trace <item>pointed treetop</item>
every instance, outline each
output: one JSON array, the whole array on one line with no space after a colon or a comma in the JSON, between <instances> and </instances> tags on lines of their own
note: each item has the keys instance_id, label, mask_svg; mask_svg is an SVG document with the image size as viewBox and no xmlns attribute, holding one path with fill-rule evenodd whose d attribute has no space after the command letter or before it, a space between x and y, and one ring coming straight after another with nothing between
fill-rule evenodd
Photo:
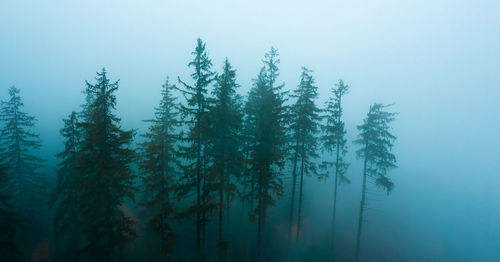
<instances>
[{"instance_id":1,"label":"pointed treetop","mask_svg":"<svg viewBox=\"0 0 500 262\"><path fill-rule=\"evenodd\" d=\"M196 50L191 53L195 56L194 60L189 63L188 62L188 67L190 67L194 66L195 68L195 73L192 74L193 78L194 77L198 75L201 74L201 71L209 71L212 65L212 63L210 59L209 60L208 52L206 49L206 44L199 38L198 37L197 42L195 49Z\"/></svg>"},{"instance_id":2,"label":"pointed treetop","mask_svg":"<svg viewBox=\"0 0 500 262\"><path fill-rule=\"evenodd\" d=\"M20 93L20 90L14 86L10 86L12 87L9 87L9 95L12 97L14 97Z\"/></svg>"},{"instance_id":3,"label":"pointed treetop","mask_svg":"<svg viewBox=\"0 0 500 262\"><path fill-rule=\"evenodd\" d=\"M279 75L279 71L278 66L280 62L278 50L272 46L269 52L266 53L263 60L262 61L265 65L267 77L268 77L270 87L273 88L276 81Z\"/></svg>"},{"instance_id":4,"label":"pointed treetop","mask_svg":"<svg viewBox=\"0 0 500 262\"><path fill-rule=\"evenodd\" d=\"M376 178L376 185L385 189L386 189L388 194L392 189L394 185L386 175L388 170L396 167L396 157L391 152L396 137L390 132L390 123L395 120L395 116L399 113L386 111L385 108L392 106L393 104L386 105L378 103L375 103L371 105L368 113L362 124L357 127L360 132L358 139L353 142L362 145L363 147L357 151L358 157L364 157L370 163L370 167L368 169L368 175Z\"/></svg>"},{"instance_id":5,"label":"pointed treetop","mask_svg":"<svg viewBox=\"0 0 500 262\"><path fill-rule=\"evenodd\" d=\"M335 95L338 98L342 97L344 94L348 94L349 92L349 86L343 83L345 82L341 79L339 79L337 84L336 82L335 87L337 88L332 88L332 91Z\"/></svg>"}]
</instances>

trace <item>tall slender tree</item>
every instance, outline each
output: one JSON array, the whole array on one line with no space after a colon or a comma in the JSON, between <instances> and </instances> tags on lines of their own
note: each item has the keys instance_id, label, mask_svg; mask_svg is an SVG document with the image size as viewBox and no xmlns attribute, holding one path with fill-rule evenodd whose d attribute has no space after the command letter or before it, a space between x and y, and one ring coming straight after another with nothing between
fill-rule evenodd
<instances>
[{"instance_id":1,"label":"tall slender tree","mask_svg":"<svg viewBox=\"0 0 500 262\"><path fill-rule=\"evenodd\" d=\"M253 116L249 113L252 105L246 101L244 102L243 109L244 114L243 114L241 134L242 142L242 149L244 158L242 162L243 168L242 179L241 181L242 191L240 195L244 201L249 203L250 210L254 210L255 198L256 178L253 174L252 169L252 153L256 146L256 140L254 139L255 131L254 121Z\"/></svg>"},{"instance_id":2,"label":"tall slender tree","mask_svg":"<svg viewBox=\"0 0 500 262\"><path fill-rule=\"evenodd\" d=\"M214 74L211 70L212 63L208 56L205 44L201 39L197 39L196 49L191 53L195 58L187 65L195 70L191 75L194 82L192 86L179 79L178 80L184 87L182 91L187 101L187 105L181 107L183 116L186 120L189 130L186 137L184 139L185 145L180 147L180 155L185 159L187 163L182 165L184 173L180 181L182 185L180 192L180 196L186 196L194 187L196 194L196 202L188 208L184 215L196 217L196 261L204 260L204 252L205 232L205 228L208 222L209 209L214 208L210 206L208 194L209 190L205 190L207 186L206 172L208 159L206 152L207 140L206 130L208 130L208 114L209 102L207 97L209 84L213 81Z\"/></svg>"},{"instance_id":3,"label":"tall slender tree","mask_svg":"<svg viewBox=\"0 0 500 262\"><path fill-rule=\"evenodd\" d=\"M19 226L19 222L16 217L14 207L12 204L12 197L9 190L8 186L11 176L7 173L6 169L3 165L3 163L0 163L0 261L12 262L16 261L20 261L19 257L20 253L18 249L14 239L17 227Z\"/></svg>"},{"instance_id":4,"label":"tall slender tree","mask_svg":"<svg viewBox=\"0 0 500 262\"><path fill-rule=\"evenodd\" d=\"M262 260L262 244L265 221L267 213L267 208L274 205L277 199L283 195L283 186L282 175L280 171L284 164L286 135L285 130L286 119L285 94L281 90L284 85L276 85L277 77L279 76L278 65L280 61L278 58L278 51L272 47L263 60L264 66L260 71L258 77L254 81L254 85L249 94L248 100L245 106L249 128L249 144L251 145L249 162L251 166L250 175L254 178L250 180L255 191L252 194L256 200L257 205L250 214L252 220L257 222L257 260Z\"/></svg>"},{"instance_id":5,"label":"tall slender tree","mask_svg":"<svg viewBox=\"0 0 500 262\"><path fill-rule=\"evenodd\" d=\"M350 183L350 181L345 175L348 165L345 160L345 156L347 152L345 124L342 120L343 111L342 104L342 97L349 92L349 87L340 78L338 82L332 90L333 95L326 103L326 107L325 112L326 122L322 127L322 132L323 134L321 138L324 149L329 153L334 155L334 161L324 161L327 167L334 166L334 194L333 205L331 242L333 251L334 247L335 227L336 214L338 185L344 183Z\"/></svg>"},{"instance_id":6,"label":"tall slender tree","mask_svg":"<svg viewBox=\"0 0 500 262\"><path fill-rule=\"evenodd\" d=\"M7 186L12 190L12 202L17 208L21 215L27 217L32 217L34 212L42 206L40 201L46 193L46 180L39 171L43 166L44 160L34 155L32 151L41 148L41 142L37 133L33 132L36 120L35 118L22 111L23 103L20 96L20 90L14 87L9 87L10 100L1 102L0 116L0 120L4 122L4 126L0 131L0 147L5 149L0 153L0 157L8 168L7 172L12 176Z\"/></svg>"},{"instance_id":7,"label":"tall slender tree","mask_svg":"<svg viewBox=\"0 0 500 262\"><path fill-rule=\"evenodd\" d=\"M81 138L81 131L78 125L78 120L77 113L73 111L66 119L63 119L64 125L60 132L65 139L63 151L57 154L61 161L58 166L57 173L56 185L52 192L49 204L52 206L57 205L54 220L55 238L60 239L65 236L62 242L64 246L61 259L75 259L79 253L78 250L82 244L81 219L79 211L79 204L81 199L80 188L80 181L81 177L77 169Z\"/></svg>"},{"instance_id":8,"label":"tall slender tree","mask_svg":"<svg viewBox=\"0 0 500 262\"><path fill-rule=\"evenodd\" d=\"M148 223L155 233L158 240L159 240L161 253L165 261L169 261L172 248L176 235L172 226L172 221L176 215L176 211L174 203L174 194L176 187L176 180L179 175L179 165L176 145L180 137L180 123L178 109L178 105L173 94L175 86L169 83L168 77L161 91L162 98L159 105L155 110L155 114L153 120L146 120L146 122L151 123L149 130L144 136L146 140L141 147L142 157L140 163L140 170L145 191L144 198L142 205L147 211L149 219Z\"/></svg>"},{"instance_id":9,"label":"tall slender tree","mask_svg":"<svg viewBox=\"0 0 500 262\"><path fill-rule=\"evenodd\" d=\"M134 184L135 174L131 168L135 155L130 148L134 134L133 130L125 131L120 126L120 119L114 113L116 102L115 93L119 87L118 81L112 82L108 79L106 70L97 73L96 84L86 83L86 103L83 107L82 120L78 125L82 130L82 139L77 167L81 177L80 184L80 201L79 208L82 221L82 229L85 236L83 251L94 261L122 261L124 247L135 239L135 222L124 213L124 204L127 199L134 200L135 189Z\"/></svg>"},{"instance_id":10,"label":"tall slender tree","mask_svg":"<svg viewBox=\"0 0 500 262\"><path fill-rule=\"evenodd\" d=\"M224 210L231 202L237 192L237 187L236 183L241 174L243 158L241 147L242 138L241 134L242 120L243 115L241 97L236 93L236 89L240 86L236 83L236 73L226 57L223 68L223 73L215 77L216 81L213 92L214 100L209 112L211 126L209 136L209 144L206 152L212 156L213 162L210 172L210 178L213 182L214 188L218 195L217 205L218 207L218 235L217 244L219 259L221 261L227 261L228 241L223 238L223 224Z\"/></svg>"},{"instance_id":11,"label":"tall slender tree","mask_svg":"<svg viewBox=\"0 0 500 262\"><path fill-rule=\"evenodd\" d=\"M375 185L386 190L388 195L395 185L387 176L387 171L392 168L396 168L396 159L395 155L391 153L392 148L396 138L391 132L391 128L390 124L394 121L397 113L385 111L389 105L375 103L371 105L368 113L362 124L357 127L360 133L355 143L362 146L357 152L357 156L363 159L363 174L362 193L360 205L356 243L355 260L359 262L360 245L360 241L362 233L363 213L366 203L366 198L367 178L370 178Z\"/></svg>"},{"instance_id":12,"label":"tall slender tree","mask_svg":"<svg viewBox=\"0 0 500 262\"><path fill-rule=\"evenodd\" d=\"M291 124L293 149L293 163L294 168L293 179L293 184L296 183L297 177L296 178L297 161L300 161L300 175L299 188L298 211L296 238L298 241L301 228L303 185L304 175L319 175L317 165L315 160L318 156L317 151L318 147L317 134L318 134L321 120L320 111L315 104L315 100L318 96L317 89L313 76L311 75L312 71L303 66L300 83L292 96L296 98L296 102L291 106ZM295 184L292 187L292 203L291 208L293 213L294 197Z\"/></svg>"}]
</instances>

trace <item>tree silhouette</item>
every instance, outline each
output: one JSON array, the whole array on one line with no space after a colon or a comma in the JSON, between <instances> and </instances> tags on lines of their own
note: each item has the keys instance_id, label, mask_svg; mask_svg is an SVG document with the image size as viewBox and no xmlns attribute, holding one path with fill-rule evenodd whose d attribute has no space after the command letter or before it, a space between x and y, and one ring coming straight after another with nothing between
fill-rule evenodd
<instances>
[{"instance_id":1,"label":"tree silhouette","mask_svg":"<svg viewBox=\"0 0 500 262\"><path fill-rule=\"evenodd\" d=\"M0 154L0 158L8 168L7 171L12 177L7 185L10 189L12 193L12 204L16 206L18 211L26 218L31 218L34 212L39 211L47 188L45 179L39 171L43 166L44 160L32 154L32 151L41 148L41 143L38 134L34 133L33 130L36 121L35 117L29 115L21 110L24 105L20 96L20 90L14 87L9 87L10 101L1 101L0 120L4 122L4 126L0 131L0 147L4 149Z\"/></svg>"},{"instance_id":2,"label":"tree silhouette","mask_svg":"<svg viewBox=\"0 0 500 262\"><path fill-rule=\"evenodd\" d=\"M52 206L57 205L54 218L55 238L59 239L64 236L62 243L65 245L61 259L75 259L82 244L81 220L80 216L79 205L81 199L80 188L81 177L77 169L81 139L81 131L78 125L78 120L77 113L73 111L66 119L63 119L64 125L60 132L65 139L63 151L57 154L61 161L58 166L57 172L56 185L52 192L49 204Z\"/></svg>"},{"instance_id":3,"label":"tree silhouette","mask_svg":"<svg viewBox=\"0 0 500 262\"><path fill-rule=\"evenodd\" d=\"M144 135L146 140L141 146L142 157L139 165L142 179L145 191L144 198L142 205L148 214L148 225L153 229L160 244L161 253L166 260L168 260L172 251L172 247L176 236L171 223L176 214L176 210L174 204L174 195L176 187L175 183L179 174L176 144L179 139L179 128L181 123L178 117L178 106L175 98L172 93L175 87L169 83L168 77L162 88L161 93L162 97L159 106L155 108L154 119L145 121L151 124L148 131Z\"/></svg>"},{"instance_id":4,"label":"tree silhouette","mask_svg":"<svg viewBox=\"0 0 500 262\"><path fill-rule=\"evenodd\" d=\"M318 145L317 136L321 120L320 111L315 104L315 100L318 96L317 89L314 78L311 76L312 71L304 67L302 69L301 80L298 88L294 90L292 97L296 97L296 101L291 107L291 113L290 117L291 121L290 129L292 134L291 139L293 145L293 174L292 195L291 214L293 214L294 199L295 193L295 186L297 178L296 174L298 161L300 161L300 175L299 188L298 211L296 238L298 241L301 228L303 185L304 175L309 175L313 174L318 176L318 168L315 159L319 157L317 153ZM290 222L293 218L293 215L290 215Z\"/></svg>"},{"instance_id":5,"label":"tree silhouette","mask_svg":"<svg viewBox=\"0 0 500 262\"><path fill-rule=\"evenodd\" d=\"M209 144L207 148L207 152L213 160L212 168L210 170L210 179L218 196L217 207L218 205L218 238L217 243L219 258L220 261L227 261L228 242L223 237L223 220L225 207L230 204L237 192L237 180L240 176L243 167L242 163L243 159L241 148L242 136L241 138L242 115L243 115L241 97L236 94L236 90L239 86L236 82L236 72L226 58L223 68L222 74L216 76L216 83L213 92L214 98L213 104L210 108L209 114L211 126L209 136Z\"/></svg>"},{"instance_id":6,"label":"tree silhouette","mask_svg":"<svg viewBox=\"0 0 500 262\"><path fill-rule=\"evenodd\" d=\"M278 58L278 51L272 47L263 60L264 66L260 71L258 77L254 81L254 86L250 91L246 105L246 109L249 133L250 156L249 161L251 168L250 174L253 178L249 180L254 190L251 194L257 200L257 205L250 214L252 221L257 221L257 260L262 260L262 250L263 230L265 223L267 208L274 205L277 199L283 195L283 183L280 171L284 164L286 133L285 135L286 113L284 93L281 90L284 85L275 85L278 75L278 65L280 61Z\"/></svg>"},{"instance_id":7,"label":"tree silhouette","mask_svg":"<svg viewBox=\"0 0 500 262\"><path fill-rule=\"evenodd\" d=\"M396 137L390 131L390 123L395 120L396 113L384 111L389 105L375 103L371 105L368 113L362 124L357 127L360 132L358 139L353 142L362 146L357 152L357 156L364 159L363 170L363 174L362 195L360 205L355 256L356 261L359 261L360 245L360 241L362 232L363 212L366 205L365 200L367 182L367 178L371 178L373 183L378 187L385 189L388 195L394 186L393 182L387 177L387 171L392 168L396 168L396 158L391 152Z\"/></svg>"},{"instance_id":8,"label":"tree silhouette","mask_svg":"<svg viewBox=\"0 0 500 262\"><path fill-rule=\"evenodd\" d=\"M17 227L19 226L19 222L16 216L12 202L12 197L9 190L8 185L10 181L11 177L6 171L6 169L3 165L3 163L0 163L0 261L12 262L16 261L20 261L19 257L20 253L18 249L14 239Z\"/></svg>"},{"instance_id":9,"label":"tree silhouette","mask_svg":"<svg viewBox=\"0 0 500 262\"><path fill-rule=\"evenodd\" d=\"M86 103L83 107L82 120L78 125L82 130L82 139L77 167L80 176L80 201L79 208L85 240L83 250L93 261L118 261L123 260L123 252L125 245L133 241L136 237L134 220L124 214L124 203L126 199L134 200L134 180L136 176L130 166L136 154L129 148L135 131L123 131L120 126L120 119L114 113L116 102L115 92L118 88L118 81L112 83L107 77L107 71L103 68L97 75L95 84L86 83Z\"/></svg>"},{"instance_id":10,"label":"tree silhouette","mask_svg":"<svg viewBox=\"0 0 500 262\"><path fill-rule=\"evenodd\" d=\"M184 212L184 216L196 216L196 258L198 262L204 259L204 252L205 234L205 228L209 219L209 210L213 208L210 204L208 196L209 190L205 190L207 185L206 168L209 160L206 153L207 139L206 131L208 130L208 115L209 102L207 98L208 88L209 84L213 81L214 74L211 70L212 63L208 56L205 45L201 39L197 39L197 44L195 50L191 53L195 58L187 65L195 71L191 74L194 84L190 85L178 79L184 87L182 91L187 101L187 105L182 106L181 111L188 125L189 130L186 137L183 139L186 145L180 147L180 151L179 155L183 157L187 163L182 165L184 174L181 178L180 196L185 196L194 188L196 191L196 202L192 205Z\"/></svg>"},{"instance_id":11,"label":"tree silhouette","mask_svg":"<svg viewBox=\"0 0 500 262\"><path fill-rule=\"evenodd\" d=\"M325 161L324 163L328 167L334 166L335 170L334 175L334 191L331 240L332 244L332 251L334 247L336 210L337 202L337 193L338 185L344 183L350 183L350 181L345 175L348 165L345 161L345 155L347 151L344 122L341 119L343 114L342 101L343 96L349 92L349 86L345 84L340 78L338 82L332 90L333 95L326 103L325 115L326 119L326 123L322 127L322 132L323 134L321 138L324 149L329 153L334 155L334 161Z\"/></svg>"}]
</instances>

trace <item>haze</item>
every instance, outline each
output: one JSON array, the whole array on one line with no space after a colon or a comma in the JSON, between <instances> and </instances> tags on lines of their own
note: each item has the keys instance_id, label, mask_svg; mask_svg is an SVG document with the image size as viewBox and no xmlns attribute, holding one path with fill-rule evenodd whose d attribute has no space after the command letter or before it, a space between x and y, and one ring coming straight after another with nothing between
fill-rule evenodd
<instances>
[{"instance_id":1,"label":"haze","mask_svg":"<svg viewBox=\"0 0 500 262\"><path fill-rule=\"evenodd\" d=\"M355 157L356 145L351 144L358 134L356 126L360 124L372 102L395 103L393 110L400 112L394 124L394 134L398 137L394 149L399 168L389 171L396 187L388 197L382 193L370 204L363 239L363 254L375 261L500 261L500 172L500 117L500 14L500 1L381 1L260 1L16 1L4 0L0 5L0 100L8 100L8 87L14 85L20 89L26 112L35 115L43 146L40 152L47 160L47 173L52 173L58 160L54 155L62 150L61 119L84 103L85 80L94 81L95 72L106 66L111 79L120 79L117 111L125 128L135 128L142 134L148 125L141 120L152 118L154 107L158 104L160 88L166 77L187 79L191 71L187 66L198 37L205 41L216 71L220 72L226 56L237 71L240 95L246 95L259 71L264 54L272 45L280 51L280 82L284 82L286 91L298 86L302 65L312 69L321 95L317 104L322 107L336 81L341 77L351 88L344 101L350 167L347 174L353 183L340 188L338 230L342 258L352 256L361 182L362 162ZM329 230L331 210L331 178L326 182L307 177L304 197L307 233L303 235L305 244L314 246L322 231ZM288 205L287 194L275 209Z\"/></svg>"}]
</instances>

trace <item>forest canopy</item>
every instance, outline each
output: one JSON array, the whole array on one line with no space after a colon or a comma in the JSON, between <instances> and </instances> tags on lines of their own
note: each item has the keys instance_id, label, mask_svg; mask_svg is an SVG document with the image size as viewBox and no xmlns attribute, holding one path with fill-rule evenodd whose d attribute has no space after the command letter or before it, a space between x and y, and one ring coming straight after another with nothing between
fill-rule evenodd
<instances>
[{"instance_id":1,"label":"forest canopy","mask_svg":"<svg viewBox=\"0 0 500 262\"><path fill-rule=\"evenodd\" d=\"M363 221L367 204L367 188L382 189L389 195L395 186L390 177L390 170L396 167L396 157L392 152L395 139L391 125L396 116L390 105L372 103L364 120L358 120L358 138L351 147L346 135L343 103L351 87L341 79L333 82L328 100L323 107L317 104L318 89L313 70L303 67L297 87L291 88L280 79L280 54L274 46L264 54L261 66L248 93L241 93L237 70L226 57L221 68L214 68L205 42L198 38L186 68L191 72L188 79L168 77L158 89L158 102L150 118L143 121L148 125L147 130L124 129L117 108L120 83L118 79L110 79L106 68L102 68L82 89L86 99L62 120L60 134L64 140L63 150L57 154L59 161L54 175L44 169L44 160L35 153L43 145L36 131L36 118L24 111L20 88L9 87L9 100L1 102L0 125L0 258L4 261L24 261L39 257L59 261L128 261L142 258L153 261L301 261L300 257L293 258L289 255L299 251L311 201L303 201L309 192L304 190L305 179L333 180L327 199L332 202L331 223L322 242L325 251L319 255L318 260L337 260L336 221L339 186L350 186L350 176L361 176L363 181L359 208L356 246L352 257L358 261L361 248ZM363 163L363 174L350 173L346 153L355 146L358 157ZM39 245L42 239L48 239L45 247Z\"/></svg>"}]
</instances>

